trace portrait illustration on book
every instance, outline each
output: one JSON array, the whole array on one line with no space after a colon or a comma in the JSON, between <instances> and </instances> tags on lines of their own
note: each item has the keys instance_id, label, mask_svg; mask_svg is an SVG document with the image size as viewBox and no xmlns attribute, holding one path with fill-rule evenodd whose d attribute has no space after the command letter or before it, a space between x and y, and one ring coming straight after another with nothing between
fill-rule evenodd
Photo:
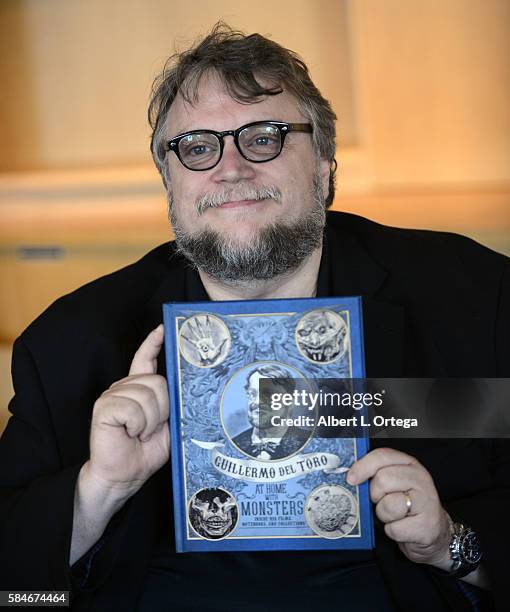
<instances>
[{"instance_id":1,"label":"portrait illustration on book","mask_svg":"<svg viewBox=\"0 0 510 612\"><path fill-rule=\"evenodd\" d=\"M293 423L299 422L299 416L293 404L278 406L277 411L272 405L269 391L280 394L289 394L298 389L300 376L294 368L278 362L254 362L235 373L230 382L233 393L229 393L228 385L223 397L222 408L222 418L224 430L231 443L244 455L262 461L273 461L282 460L292 456L304 448L313 434L313 427L299 426ZM233 388L242 388L245 398L245 406L239 406L234 399L231 406L230 396L234 397ZM265 397L261 391L261 381L270 379L271 385L266 388Z\"/></svg>"}]
</instances>

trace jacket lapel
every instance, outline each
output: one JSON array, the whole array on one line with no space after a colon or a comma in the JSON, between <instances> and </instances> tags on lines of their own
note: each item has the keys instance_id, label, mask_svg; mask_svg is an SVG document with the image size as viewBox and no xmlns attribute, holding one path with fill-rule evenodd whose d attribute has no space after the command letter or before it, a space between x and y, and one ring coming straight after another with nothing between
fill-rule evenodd
<instances>
[{"instance_id":1,"label":"jacket lapel","mask_svg":"<svg viewBox=\"0 0 510 612\"><path fill-rule=\"evenodd\" d=\"M168 243L167 259L165 263L166 271L161 277L160 283L144 305L140 309L135 320L136 332L136 338L131 350L133 355L146 336L163 321L162 305L166 302L176 301L180 302L189 299L187 295L187 277L190 271L188 263L174 252L173 243ZM165 349L164 345L158 357L158 373L164 376L166 375Z\"/></svg>"},{"instance_id":2,"label":"jacket lapel","mask_svg":"<svg viewBox=\"0 0 510 612\"><path fill-rule=\"evenodd\" d=\"M327 226L324 251L328 260L331 294L337 296L361 296L363 303L364 335L366 368L366 377L398 377L403 375L404 311L403 307L378 299L378 294L388 276L388 271L375 261L355 236L340 229Z\"/></svg>"}]
</instances>

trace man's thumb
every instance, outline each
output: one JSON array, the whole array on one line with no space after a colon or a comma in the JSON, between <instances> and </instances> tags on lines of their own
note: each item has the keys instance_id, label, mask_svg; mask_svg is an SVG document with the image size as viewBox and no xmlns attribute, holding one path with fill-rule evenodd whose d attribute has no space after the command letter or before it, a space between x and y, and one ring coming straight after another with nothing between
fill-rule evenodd
<instances>
[{"instance_id":1,"label":"man's thumb","mask_svg":"<svg viewBox=\"0 0 510 612\"><path fill-rule=\"evenodd\" d=\"M160 352L164 339L164 329L162 323L159 326L150 332L137 351L134 356L130 368L129 375L142 374L155 374L157 371L157 358Z\"/></svg>"}]
</instances>

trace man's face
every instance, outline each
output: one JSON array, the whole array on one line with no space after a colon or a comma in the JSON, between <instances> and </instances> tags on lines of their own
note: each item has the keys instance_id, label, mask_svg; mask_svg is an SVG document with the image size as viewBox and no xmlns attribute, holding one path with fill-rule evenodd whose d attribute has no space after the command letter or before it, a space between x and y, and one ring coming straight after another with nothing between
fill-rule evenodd
<instances>
[{"instance_id":1,"label":"man's face","mask_svg":"<svg viewBox=\"0 0 510 612\"><path fill-rule=\"evenodd\" d=\"M175 233L198 237L206 229L215 232L225 245L242 249L251 245L260 237L261 231L275 224L291 226L310 214L317 206L316 194L318 182L327 196L329 173L329 165L326 160L317 161L310 134L292 132L287 135L282 152L276 159L263 163L252 163L242 157L230 136L226 136L222 159L214 168L204 171L192 171L184 167L173 152L168 152L167 159L170 181L169 190ZM263 120L276 120L306 124L307 120L301 113L293 96L286 92L275 96L267 96L256 104L241 104L230 97L215 73L203 78L199 87L197 102L192 106L178 96L170 108L167 119L166 132L168 139L185 132L201 128L219 131L236 129L248 123ZM258 201L245 197L249 190L265 188L276 188L281 194L280 201L269 198ZM203 196L227 194L228 201L217 207L207 207L202 211L198 210L197 203Z\"/></svg>"},{"instance_id":2,"label":"man's face","mask_svg":"<svg viewBox=\"0 0 510 612\"><path fill-rule=\"evenodd\" d=\"M260 401L259 390L260 380L264 378L259 372L255 371L247 380L246 390L248 401L248 419L251 425L256 428L262 430L270 428L275 429L271 422L272 417L276 415L282 418L288 417L289 406L283 406L277 413L272 409L270 400Z\"/></svg>"}]
</instances>

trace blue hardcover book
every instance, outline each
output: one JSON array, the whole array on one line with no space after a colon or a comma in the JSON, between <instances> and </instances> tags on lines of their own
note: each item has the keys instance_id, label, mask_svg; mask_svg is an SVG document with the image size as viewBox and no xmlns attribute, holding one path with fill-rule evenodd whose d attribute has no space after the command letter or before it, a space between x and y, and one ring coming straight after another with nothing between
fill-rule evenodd
<instances>
[{"instance_id":1,"label":"blue hardcover book","mask_svg":"<svg viewBox=\"0 0 510 612\"><path fill-rule=\"evenodd\" d=\"M167 370L170 399L170 424L176 546L178 552L322 549L368 549L374 547L373 522L367 483L353 487L346 482L346 473L351 464L368 451L368 437L327 434L332 416L318 409L326 394L316 381L345 381L347 386L364 375L361 298L329 298L217 302L169 303L163 305Z\"/></svg>"}]
</instances>

